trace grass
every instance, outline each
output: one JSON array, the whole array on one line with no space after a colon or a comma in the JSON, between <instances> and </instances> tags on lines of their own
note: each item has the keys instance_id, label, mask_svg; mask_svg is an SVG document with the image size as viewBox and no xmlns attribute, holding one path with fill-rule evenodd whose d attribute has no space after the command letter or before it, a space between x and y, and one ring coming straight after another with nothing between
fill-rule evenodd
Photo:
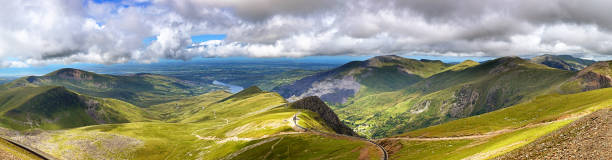
<instances>
[{"instance_id":1,"label":"grass","mask_svg":"<svg viewBox=\"0 0 612 160\"><path fill-rule=\"evenodd\" d=\"M230 93L223 91L215 91L197 96L187 98L175 101L165 103L152 106L147 109L151 112L158 114L163 121L170 122L177 122L192 116L200 110L222 99L231 95Z\"/></svg>"},{"instance_id":2,"label":"grass","mask_svg":"<svg viewBox=\"0 0 612 160\"><path fill-rule=\"evenodd\" d=\"M367 150L369 159L380 159L380 153L377 148L362 141L358 141L332 138L311 134L298 134L296 135L289 135L281 136L276 140L263 144L238 155L238 156L233 159L268 159L272 160L277 159L305 159L358 159L362 150Z\"/></svg>"},{"instance_id":3,"label":"grass","mask_svg":"<svg viewBox=\"0 0 612 160\"><path fill-rule=\"evenodd\" d=\"M357 128L359 133L366 136L378 138L406 132L434 125L461 118L478 115L531 100L537 96L557 92L556 87L575 74L574 72L554 69L541 65L531 63L522 59L509 57L494 60L478 65L468 62L459 65L447 70L424 79L401 90L368 94L359 93L344 104L334 106L335 110L341 118L350 123L351 128ZM451 111L451 107L461 107L456 111ZM369 90L366 86L362 86L362 90ZM458 105L461 101L464 105Z\"/></svg>"},{"instance_id":4,"label":"grass","mask_svg":"<svg viewBox=\"0 0 612 160\"><path fill-rule=\"evenodd\" d=\"M322 155L330 154L345 157L356 157L360 155L360 150L344 153L338 152L337 148L354 148L364 147L369 150L370 156L378 158L380 154L375 147L370 146L361 141L355 141L310 135L304 137L300 136L278 135L284 132L294 132L292 118L294 114L299 112L300 124L325 131L334 132L323 123L318 115L313 112L290 109L285 106L286 101L276 93L264 92L241 94L221 101L225 92L216 92L192 98L160 105L150 108L151 112L156 114L171 111L175 102L187 114L177 114L169 119L177 122L173 123L158 121L95 125L53 132L46 132L40 135L49 135L38 145L45 146L61 146L59 147L39 147L44 151L58 157L69 158L78 157L86 159L186 159L219 159L237 151L246 146L254 144L266 138L282 137L290 143L308 144L307 148L314 147L319 147L316 153ZM200 104L207 104L203 109Z\"/></svg>"},{"instance_id":5,"label":"grass","mask_svg":"<svg viewBox=\"0 0 612 160\"><path fill-rule=\"evenodd\" d=\"M493 158L532 142L538 138L556 130L572 122L575 119L569 119L535 127L522 129L516 131L503 134L494 137L481 139L455 140L422 141L404 140L400 140L401 148L397 153L391 155L392 158L397 159L443 159L456 160L468 158L483 159Z\"/></svg>"},{"instance_id":6,"label":"grass","mask_svg":"<svg viewBox=\"0 0 612 160\"><path fill-rule=\"evenodd\" d=\"M51 86L45 86L41 87L22 87L14 88L0 92L0 125L17 130L26 130L36 128L51 130L60 129L72 128L103 123L122 123L142 121L153 121L159 118L155 115L147 112L138 107L122 101L108 98L99 98L82 95L70 91L63 87Z\"/></svg>"},{"instance_id":7,"label":"grass","mask_svg":"<svg viewBox=\"0 0 612 160\"><path fill-rule=\"evenodd\" d=\"M552 121L570 115L587 113L597 109L608 107L612 104L612 88L607 88L592 91L566 95L553 94L539 97L529 102L520 104L510 107L492 112L480 115L453 121L439 125L426 128L399 135L399 136L422 137L439 137L458 136L480 134L507 128L518 128L533 123L538 123Z\"/></svg>"},{"instance_id":8,"label":"grass","mask_svg":"<svg viewBox=\"0 0 612 160\"><path fill-rule=\"evenodd\" d=\"M213 89L221 89L212 85L198 85L187 83L175 78L152 74L141 74L122 76L100 74L74 69L64 68L42 76L34 76L24 77L3 85L0 88L12 88L24 86L63 86L69 89L80 93L98 97L111 98L122 100L141 107L146 107L153 105L176 100L189 96L193 96L205 93Z\"/></svg>"},{"instance_id":9,"label":"grass","mask_svg":"<svg viewBox=\"0 0 612 160\"><path fill-rule=\"evenodd\" d=\"M28 151L25 150L3 139L0 139L0 158L5 158L9 159L9 157L2 157L8 155L9 155L15 158L21 159L24 160L37 160L42 159Z\"/></svg>"}]
</instances>

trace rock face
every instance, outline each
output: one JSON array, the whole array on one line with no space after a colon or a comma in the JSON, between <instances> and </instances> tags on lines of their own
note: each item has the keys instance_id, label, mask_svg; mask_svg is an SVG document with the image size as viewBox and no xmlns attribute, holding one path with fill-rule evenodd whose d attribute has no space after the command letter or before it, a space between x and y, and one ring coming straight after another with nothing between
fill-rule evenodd
<instances>
[{"instance_id":1,"label":"rock face","mask_svg":"<svg viewBox=\"0 0 612 160\"><path fill-rule=\"evenodd\" d=\"M449 117L456 118L462 118L470 116L479 97L479 93L470 86L468 86L470 85L462 87L458 92L455 93L455 103L452 104L450 108L448 113Z\"/></svg>"},{"instance_id":2,"label":"rock face","mask_svg":"<svg viewBox=\"0 0 612 160\"><path fill-rule=\"evenodd\" d=\"M358 136L353 130L341 122L337 116L332 109L327 106L321 99L315 96L310 96L294 102L290 104L290 107L296 109L306 109L318 113L325 122L327 126L331 127L336 133L341 134L353 136Z\"/></svg>"},{"instance_id":3,"label":"rock face","mask_svg":"<svg viewBox=\"0 0 612 160\"><path fill-rule=\"evenodd\" d=\"M280 86L272 90L291 101L295 101L308 96L317 96L329 103L338 104L344 103L348 98L354 96L359 90L361 86L352 75L346 75L343 73L350 71L351 69L363 66L365 62L354 61L332 70L306 77L295 82L289 85Z\"/></svg>"},{"instance_id":4,"label":"rock face","mask_svg":"<svg viewBox=\"0 0 612 160\"><path fill-rule=\"evenodd\" d=\"M566 126L523 147L517 149L506 154L496 158L497 159L583 159L612 159L612 110L608 109L604 109L593 113L573 122Z\"/></svg>"},{"instance_id":5,"label":"rock face","mask_svg":"<svg viewBox=\"0 0 612 160\"><path fill-rule=\"evenodd\" d=\"M588 91L598 89L611 87L612 86L611 81L612 81L610 77L606 75L604 75L589 71L579 76L582 78L582 82L583 86L584 86L583 91Z\"/></svg>"}]
</instances>

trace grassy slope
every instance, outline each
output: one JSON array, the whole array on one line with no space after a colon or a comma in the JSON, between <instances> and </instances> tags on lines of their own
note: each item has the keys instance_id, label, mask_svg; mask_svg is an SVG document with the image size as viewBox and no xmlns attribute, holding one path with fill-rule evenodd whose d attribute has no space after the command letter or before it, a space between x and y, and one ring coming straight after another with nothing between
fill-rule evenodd
<instances>
[{"instance_id":1,"label":"grassy slope","mask_svg":"<svg viewBox=\"0 0 612 160\"><path fill-rule=\"evenodd\" d=\"M530 102L524 103L481 115L457 120L442 124L398 135L397 137L449 137L473 135L478 135L497 131L506 130L510 131L492 137L458 140L438 140L430 141L408 140L396 140L403 147L390 156L399 159L461 159L469 157L478 159L495 157L503 154L532 142L538 138L558 129L568 124L576 119L571 117L590 113L596 110L604 108L611 108L612 102L612 89L601 89L592 91L568 95L553 95L541 96Z\"/></svg>"},{"instance_id":2,"label":"grassy slope","mask_svg":"<svg viewBox=\"0 0 612 160\"><path fill-rule=\"evenodd\" d=\"M364 97L375 93L399 90L423 79L429 77L446 69L448 65L440 61L419 60L411 59L395 56L378 56L363 62L367 64L367 67L362 67L354 68L347 72L346 73L354 72L358 82L362 85L360 91L354 97Z\"/></svg>"},{"instance_id":3,"label":"grassy slope","mask_svg":"<svg viewBox=\"0 0 612 160\"><path fill-rule=\"evenodd\" d=\"M188 108L188 114L180 114L169 119L179 123L155 122L145 122L97 125L77 128L59 132L50 132L48 138L39 143L41 146L58 145L63 147L55 148L49 148L39 147L44 151L59 157L106 158L151 159L220 159L247 146L254 144L266 139L286 135L275 135L281 133L291 133L296 134L283 139L290 144L303 143L304 141L317 140L310 143L314 146L325 146L330 148L320 148L320 153L329 153L334 152L336 147L353 148L363 147L366 143L356 142L348 142L348 140L335 140L306 133L293 133L291 117L300 111L295 109L289 109L284 105L286 101L276 93L249 90L237 94L228 99L223 99L221 95L227 93L219 92L198 96L203 100L189 99L176 102L185 105L181 108ZM301 111L300 117L300 124L326 131L331 131L314 112ZM352 152L341 155L340 159L357 156L361 152ZM160 112L169 109L161 105L150 109ZM376 147L366 147L366 149L376 151ZM207 105L203 108L199 105L203 103ZM380 153L371 153L377 157ZM189 111L190 108L198 111ZM121 145L108 145L110 144L123 144ZM300 157L289 157L293 159ZM298 156L293 154L289 156Z\"/></svg>"},{"instance_id":4,"label":"grassy slope","mask_svg":"<svg viewBox=\"0 0 612 160\"><path fill-rule=\"evenodd\" d=\"M14 159L31 160L38 160L41 159L37 156L28 151L21 148L3 139L0 139L0 159L11 159L16 158Z\"/></svg>"},{"instance_id":5,"label":"grassy slope","mask_svg":"<svg viewBox=\"0 0 612 160\"><path fill-rule=\"evenodd\" d=\"M436 137L459 136L480 134L493 131L509 128L516 128L524 126L528 124L553 121L568 115L579 114L610 106L612 103L612 88L608 88L567 95L559 95L555 94L551 95L541 96L532 101L520 104L514 106L480 115L456 120L442 124L405 133L399 136L422 137Z\"/></svg>"},{"instance_id":6,"label":"grassy slope","mask_svg":"<svg viewBox=\"0 0 612 160\"><path fill-rule=\"evenodd\" d=\"M102 123L121 123L139 121L148 121L156 116L146 113L139 108L127 103L112 99L107 99L82 96L67 90L63 87L49 86L43 87L22 87L14 88L0 92L0 124L4 127L21 130L36 128L49 129L61 129L77 127Z\"/></svg>"},{"instance_id":7,"label":"grassy slope","mask_svg":"<svg viewBox=\"0 0 612 160\"><path fill-rule=\"evenodd\" d=\"M3 85L4 87L9 88L24 86L62 86L75 91L81 93L98 97L113 98L118 99L143 107L179 99L183 97L198 95L206 92L210 90L212 86L198 86L184 82L175 78L152 74L140 74L125 76L106 75L74 69L67 68L58 70L42 76L34 76L24 77Z\"/></svg>"},{"instance_id":8,"label":"grassy slope","mask_svg":"<svg viewBox=\"0 0 612 160\"><path fill-rule=\"evenodd\" d=\"M181 120L185 119L195 114L203 108L205 108L210 105L231 95L231 94L225 91L215 91L207 93L201 95L187 98L180 100L165 103L151 106L148 110L152 112L160 115L162 120L168 122L177 122Z\"/></svg>"},{"instance_id":9,"label":"grassy slope","mask_svg":"<svg viewBox=\"0 0 612 160\"><path fill-rule=\"evenodd\" d=\"M549 93L554 88L573 75L573 72L554 69L541 65L530 63L524 60L510 57L498 59L478 65L468 62L460 64L444 72L432 76L412 85L406 89L398 91L378 93L352 99L343 106L336 106L336 110L341 118L351 123L362 134L375 137L381 137L438 124L455 119L484 113L522 102L538 95ZM478 94L471 109L464 109L460 112L451 114L450 109L454 104L459 102L458 96L461 91L466 91L468 95L474 92Z\"/></svg>"}]
</instances>

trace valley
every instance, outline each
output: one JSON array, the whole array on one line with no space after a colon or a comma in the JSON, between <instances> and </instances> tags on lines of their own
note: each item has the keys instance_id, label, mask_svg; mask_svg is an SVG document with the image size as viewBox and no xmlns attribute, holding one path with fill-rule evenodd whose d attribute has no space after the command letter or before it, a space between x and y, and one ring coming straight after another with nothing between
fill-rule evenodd
<instances>
[{"instance_id":1,"label":"valley","mask_svg":"<svg viewBox=\"0 0 612 160\"><path fill-rule=\"evenodd\" d=\"M203 88L190 81L156 74L106 75L71 68L63 69L41 76L23 77L0 86L0 135L58 159L297 159L486 159L506 157L511 159L516 152L527 152L522 148L534 146L562 128L576 124L600 110L612 108L612 91L609 86L609 62L593 63L580 71L562 70L516 57L504 57L483 62L467 61L453 65L431 60L416 60L395 56L379 56L363 61L350 62L337 68L321 72L274 87L273 91L266 91L256 86L245 88L216 81L214 88ZM37 159L35 154L6 143L1 152L16 156Z\"/></svg>"}]
</instances>

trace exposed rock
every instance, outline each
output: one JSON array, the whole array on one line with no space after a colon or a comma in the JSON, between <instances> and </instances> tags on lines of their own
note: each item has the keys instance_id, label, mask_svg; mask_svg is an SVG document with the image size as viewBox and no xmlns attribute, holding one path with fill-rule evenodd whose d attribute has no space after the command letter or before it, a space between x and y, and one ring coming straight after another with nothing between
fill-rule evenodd
<instances>
[{"instance_id":1,"label":"exposed rock","mask_svg":"<svg viewBox=\"0 0 612 160\"><path fill-rule=\"evenodd\" d=\"M321 99L315 96L310 96L294 102L290 104L290 107L296 109L306 109L314 112L319 114L321 118L325 121L326 125L332 128L336 133L341 134L353 136L358 136L353 130L341 122L337 116L332 109L327 106Z\"/></svg>"},{"instance_id":2,"label":"exposed rock","mask_svg":"<svg viewBox=\"0 0 612 160\"><path fill-rule=\"evenodd\" d=\"M56 71L55 73L59 78L73 80L93 80L93 76L87 72L85 71L80 70L71 68L66 68Z\"/></svg>"},{"instance_id":3,"label":"exposed rock","mask_svg":"<svg viewBox=\"0 0 612 160\"><path fill-rule=\"evenodd\" d=\"M607 160L612 159L612 110L608 109L604 109L593 113L573 122L570 124L558 130L543 137L538 138L537 140L523 147L517 149L506 154L496 158L497 159L596 159Z\"/></svg>"},{"instance_id":4,"label":"exposed rock","mask_svg":"<svg viewBox=\"0 0 612 160\"><path fill-rule=\"evenodd\" d=\"M357 82L353 76L345 76L340 79L327 79L320 82L316 82L312 84L312 87L302 94L298 96L294 96L293 98L289 98L288 100L293 101L309 96L316 96L320 97L325 101L334 104L340 104L345 102L350 97L354 96L359 90L361 85Z\"/></svg>"},{"instance_id":5,"label":"exposed rock","mask_svg":"<svg viewBox=\"0 0 612 160\"><path fill-rule=\"evenodd\" d=\"M479 97L479 93L470 85L468 85L463 87L455 93L455 103L452 104L450 108L448 113L449 117L456 118L462 118L470 116L473 110Z\"/></svg>"},{"instance_id":6,"label":"exposed rock","mask_svg":"<svg viewBox=\"0 0 612 160\"><path fill-rule=\"evenodd\" d=\"M583 91L588 91L598 89L611 87L612 85L612 80L609 76L605 75L604 75L590 71L587 72L579 75L579 76L582 80L581 84L584 86Z\"/></svg>"},{"instance_id":7,"label":"exposed rock","mask_svg":"<svg viewBox=\"0 0 612 160\"><path fill-rule=\"evenodd\" d=\"M343 103L350 97L354 96L359 91L360 85L353 76L354 72L352 72L354 69L364 67L366 64L362 61L353 61L332 70L315 74L296 81L292 84L280 86L273 89L273 91L278 93L290 101L294 101L307 96L318 96L327 102L332 103Z\"/></svg>"}]
</instances>

